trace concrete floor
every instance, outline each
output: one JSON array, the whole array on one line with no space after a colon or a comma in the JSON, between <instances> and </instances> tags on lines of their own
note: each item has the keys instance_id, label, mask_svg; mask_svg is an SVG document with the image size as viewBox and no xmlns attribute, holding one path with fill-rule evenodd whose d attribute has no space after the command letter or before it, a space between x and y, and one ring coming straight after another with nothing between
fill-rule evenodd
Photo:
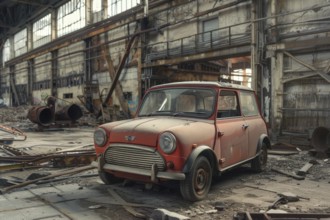
<instances>
[{"instance_id":1,"label":"concrete floor","mask_svg":"<svg viewBox=\"0 0 330 220\"><path fill-rule=\"evenodd\" d=\"M191 219L233 219L234 214L241 211L256 212L264 212L278 197L277 193L291 192L299 197L299 201L279 205L278 210L293 213L330 213L330 163L328 159L316 159L320 163L312 168L304 180L296 180L292 178L272 171L271 167L278 167L292 171L297 169L314 157L310 155L305 150L298 154L291 156L270 155L268 170L260 174L255 174L246 166L229 171L215 181L207 198L203 201L192 203L182 200L176 183L164 186L156 186L147 190L143 184L128 182L110 186L103 184L98 177L96 169L73 175L67 179L40 184L34 184L0 195L0 219L22 220L39 219L119 219L148 219L156 208L162 208L181 215ZM27 140L23 142L14 142L13 147L27 151L31 154L56 152L60 150L80 148L91 148L94 127L80 127L78 128L67 128L62 130L41 132L27 131ZM40 168L6 172L1 173L1 178L17 178L24 179L32 173L45 172L63 172L69 169ZM85 174L85 177L78 177ZM223 207L219 209L219 205Z\"/></svg>"}]
</instances>

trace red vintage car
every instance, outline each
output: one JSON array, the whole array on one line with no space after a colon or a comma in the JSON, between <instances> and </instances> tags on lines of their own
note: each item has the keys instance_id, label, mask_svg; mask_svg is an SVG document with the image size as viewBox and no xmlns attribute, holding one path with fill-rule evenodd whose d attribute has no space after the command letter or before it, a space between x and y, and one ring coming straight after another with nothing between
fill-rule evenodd
<instances>
[{"instance_id":1,"label":"red vintage car","mask_svg":"<svg viewBox=\"0 0 330 220\"><path fill-rule=\"evenodd\" d=\"M180 182L180 190L183 198L192 201L201 200L206 197L209 191L213 177L235 166L250 162L253 170L260 172L265 169L267 161L267 150L270 146L266 124L259 110L254 91L247 87L219 82L178 82L154 86L147 91L134 119L113 122L104 124L98 127L94 134L95 149L98 157L98 168L100 177L104 183L109 184L116 183L121 180L126 179L151 183L158 183L169 180L176 180Z\"/></svg>"}]
</instances>

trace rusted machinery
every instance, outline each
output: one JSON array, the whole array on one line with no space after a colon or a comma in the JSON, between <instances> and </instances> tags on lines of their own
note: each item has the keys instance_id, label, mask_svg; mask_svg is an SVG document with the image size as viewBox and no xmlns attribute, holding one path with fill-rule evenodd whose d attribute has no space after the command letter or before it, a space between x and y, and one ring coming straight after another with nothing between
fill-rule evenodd
<instances>
[{"instance_id":1,"label":"rusted machinery","mask_svg":"<svg viewBox=\"0 0 330 220\"><path fill-rule=\"evenodd\" d=\"M76 104L72 104L56 109L55 108L56 97L49 97L47 100L47 105L45 106L36 106L29 109L27 117L29 120L41 126L48 126L52 124L53 123L55 124L59 122L61 123L66 122L73 123L83 116L83 113L81 108Z\"/></svg>"}]
</instances>

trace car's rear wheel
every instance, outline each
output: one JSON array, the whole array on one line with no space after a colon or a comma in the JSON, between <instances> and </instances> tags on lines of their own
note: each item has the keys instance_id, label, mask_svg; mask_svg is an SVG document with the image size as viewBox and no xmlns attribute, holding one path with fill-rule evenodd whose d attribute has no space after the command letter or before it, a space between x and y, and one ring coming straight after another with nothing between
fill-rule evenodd
<instances>
[{"instance_id":1,"label":"car's rear wheel","mask_svg":"<svg viewBox=\"0 0 330 220\"><path fill-rule=\"evenodd\" d=\"M182 195L184 199L191 201L196 201L204 199L207 195L209 191L211 185L212 179L212 169L210 163L206 157L202 156L201 156L196 159L196 160L192 167L191 171L186 175L186 179L180 182L180 190Z\"/></svg>"},{"instance_id":2,"label":"car's rear wheel","mask_svg":"<svg viewBox=\"0 0 330 220\"><path fill-rule=\"evenodd\" d=\"M108 173L104 171L100 171L98 172L99 174L100 179L104 182L102 183L104 183L108 185L109 185L121 182L124 180L119 178L118 178L109 173Z\"/></svg>"},{"instance_id":3,"label":"car's rear wheel","mask_svg":"<svg viewBox=\"0 0 330 220\"><path fill-rule=\"evenodd\" d=\"M251 162L251 167L253 171L257 172L261 172L265 170L266 169L267 161L268 156L267 147L265 143L263 143L259 152L258 156L255 157Z\"/></svg>"}]
</instances>

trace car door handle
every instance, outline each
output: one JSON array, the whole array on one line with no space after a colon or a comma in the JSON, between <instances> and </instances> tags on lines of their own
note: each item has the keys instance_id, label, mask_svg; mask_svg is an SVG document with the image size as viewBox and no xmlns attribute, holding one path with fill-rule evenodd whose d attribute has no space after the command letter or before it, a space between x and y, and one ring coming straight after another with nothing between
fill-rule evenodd
<instances>
[{"instance_id":1,"label":"car door handle","mask_svg":"<svg viewBox=\"0 0 330 220\"><path fill-rule=\"evenodd\" d=\"M218 137L222 137L224 134L224 132L218 131Z\"/></svg>"},{"instance_id":2,"label":"car door handle","mask_svg":"<svg viewBox=\"0 0 330 220\"><path fill-rule=\"evenodd\" d=\"M243 124L242 127L244 130L248 128L250 126L246 124Z\"/></svg>"}]
</instances>

